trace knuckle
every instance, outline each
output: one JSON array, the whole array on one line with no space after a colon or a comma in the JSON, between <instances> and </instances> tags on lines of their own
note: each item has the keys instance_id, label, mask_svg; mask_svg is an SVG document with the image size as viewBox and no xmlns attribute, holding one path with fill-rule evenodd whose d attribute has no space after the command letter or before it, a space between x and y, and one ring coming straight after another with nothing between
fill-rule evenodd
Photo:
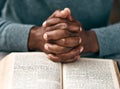
<instances>
[{"instance_id":1,"label":"knuckle","mask_svg":"<svg viewBox=\"0 0 120 89\"><path fill-rule=\"evenodd\" d=\"M63 28L66 28L64 29L68 28L68 24L66 23L62 23Z\"/></svg>"},{"instance_id":2,"label":"knuckle","mask_svg":"<svg viewBox=\"0 0 120 89\"><path fill-rule=\"evenodd\" d=\"M74 29L75 32L79 32L80 26L78 25L74 25L73 24L72 29Z\"/></svg>"},{"instance_id":3,"label":"knuckle","mask_svg":"<svg viewBox=\"0 0 120 89\"><path fill-rule=\"evenodd\" d=\"M48 31L52 28L48 27L44 30Z\"/></svg>"},{"instance_id":4,"label":"knuckle","mask_svg":"<svg viewBox=\"0 0 120 89\"><path fill-rule=\"evenodd\" d=\"M65 47L61 47L61 52L67 52L69 49Z\"/></svg>"},{"instance_id":5,"label":"knuckle","mask_svg":"<svg viewBox=\"0 0 120 89\"><path fill-rule=\"evenodd\" d=\"M49 25L49 24L51 21L51 19L49 19L45 21L45 24L48 25Z\"/></svg>"},{"instance_id":6,"label":"knuckle","mask_svg":"<svg viewBox=\"0 0 120 89\"><path fill-rule=\"evenodd\" d=\"M56 22L60 22L62 20L59 18L55 18L55 19Z\"/></svg>"},{"instance_id":7,"label":"knuckle","mask_svg":"<svg viewBox=\"0 0 120 89\"><path fill-rule=\"evenodd\" d=\"M61 39L61 42L64 46L66 44L66 40L65 39Z\"/></svg>"},{"instance_id":8,"label":"knuckle","mask_svg":"<svg viewBox=\"0 0 120 89\"><path fill-rule=\"evenodd\" d=\"M81 42L81 38L79 37L75 37L72 42L74 44L79 45Z\"/></svg>"},{"instance_id":9,"label":"knuckle","mask_svg":"<svg viewBox=\"0 0 120 89\"><path fill-rule=\"evenodd\" d=\"M78 39L78 44L81 44L82 42L82 40L80 36Z\"/></svg>"},{"instance_id":10,"label":"knuckle","mask_svg":"<svg viewBox=\"0 0 120 89\"><path fill-rule=\"evenodd\" d=\"M68 24L63 22L62 20L58 22L60 22L60 23L56 25L56 29L57 28L64 30L67 30L68 28Z\"/></svg>"},{"instance_id":11,"label":"knuckle","mask_svg":"<svg viewBox=\"0 0 120 89\"><path fill-rule=\"evenodd\" d=\"M54 27L52 26L50 27L46 27L45 31L46 29L46 31L50 31L54 30Z\"/></svg>"},{"instance_id":12,"label":"knuckle","mask_svg":"<svg viewBox=\"0 0 120 89\"><path fill-rule=\"evenodd\" d=\"M67 51L66 50L66 48L65 47L61 47L61 52Z\"/></svg>"}]
</instances>

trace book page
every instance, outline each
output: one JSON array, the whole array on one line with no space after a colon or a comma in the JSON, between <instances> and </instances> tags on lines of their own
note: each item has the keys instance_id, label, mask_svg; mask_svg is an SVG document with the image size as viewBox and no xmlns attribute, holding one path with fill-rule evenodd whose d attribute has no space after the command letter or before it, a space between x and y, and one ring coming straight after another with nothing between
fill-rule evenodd
<instances>
[{"instance_id":1,"label":"book page","mask_svg":"<svg viewBox=\"0 0 120 89\"><path fill-rule=\"evenodd\" d=\"M118 80L120 86L120 72L118 67L117 62L114 61L114 67L116 71L116 73Z\"/></svg>"},{"instance_id":2,"label":"book page","mask_svg":"<svg viewBox=\"0 0 120 89\"><path fill-rule=\"evenodd\" d=\"M61 82L60 78L61 64L59 63L52 62L51 60L47 59L47 56L43 53L37 52L39 53L35 52L37 53L16 53L12 54L14 55L14 67L12 81L12 88L10 89L60 89L61 85L60 80Z\"/></svg>"},{"instance_id":3,"label":"book page","mask_svg":"<svg viewBox=\"0 0 120 89\"><path fill-rule=\"evenodd\" d=\"M13 60L9 57L11 57L9 54L8 56L4 57L6 58L0 59L0 89L11 89L11 85L13 72L13 67L14 63ZM3 56L2 55L2 57L3 57Z\"/></svg>"},{"instance_id":4,"label":"book page","mask_svg":"<svg viewBox=\"0 0 120 89\"><path fill-rule=\"evenodd\" d=\"M0 59L1 61L3 57L4 58L8 53L4 52L0 52Z\"/></svg>"},{"instance_id":5,"label":"book page","mask_svg":"<svg viewBox=\"0 0 120 89\"><path fill-rule=\"evenodd\" d=\"M64 83L63 84L64 88L62 89L120 89L115 71L113 61L111 60L107 61L109 60L95 59L89 59L81 58L81 59L75 62L76 63L72 63L64 64L63 67L63 79Z\"/></svg>"}]
</instances>

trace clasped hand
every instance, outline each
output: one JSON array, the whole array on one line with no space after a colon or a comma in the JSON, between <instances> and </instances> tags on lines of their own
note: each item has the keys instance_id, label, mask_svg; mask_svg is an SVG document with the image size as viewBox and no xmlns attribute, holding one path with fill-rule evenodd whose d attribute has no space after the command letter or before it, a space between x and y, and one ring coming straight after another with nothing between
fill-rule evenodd
<instances>
[{"instance_id":1,"label":"clasped hand","mask_svg":"<svg viewBox=\"0 0 120 89\"><path fill-rule=\"evenodd\" d=\"M30 50L39 50L44 52L48 54L48 58L52 60L52 61L59 62L66 62L64 63L76 61L79 57L81 52L90 52L95 51L88 47L92 46L90 44L90 46L88 45L92 39L89 39L89 33L92 34L94 33L92 32L87 32L83 30L80 22L74 19L73 18L69 9L67 8L62 11L58 10L53 13L43 24L44 25L40 27L36 27L32 28L31 32L30 33L29 42L28 46Z\"/></svg>"}]
</instances>

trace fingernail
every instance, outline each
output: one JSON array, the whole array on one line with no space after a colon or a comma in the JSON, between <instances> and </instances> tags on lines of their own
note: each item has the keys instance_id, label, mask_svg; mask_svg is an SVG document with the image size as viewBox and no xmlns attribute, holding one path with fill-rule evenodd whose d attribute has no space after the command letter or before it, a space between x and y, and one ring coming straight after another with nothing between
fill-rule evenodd
<instances>
[{"instance_id":1,"label":"fingernail","mask_svg":"<svg viewBox=\"0 0 120 89\"><path fill-rule=\"evenodd\" d=\"M46 21L44 21L42 25L44 27L46 27Z\"/></svg>"},{"instance_id":2,"label":"fingernail","mask_svg":"<svg viewBox=\"0 0 120 89\"><path fill-rule=\"evenodd\" d=\"M84 49L83 45L80 49L80 53L82 53Z\"/></svg>"},{"instance_id":3,"label":"fingernail","mask_svg":"<svg viewBox=\"0 0 120 89\"><path fill-rule=\"evenodd\" d=\"M79 45L82 41L81 36L79 39Z\"/></svg>"},{"instance_id":4,"label":"fingernail","mask_svg":"<svg viewBox=\"0 0 120 89\"><path fill-rule=\"evenodd\" d=\"M82 27L80 27L80 31L82 31Z\"/></svg>"},{"instance_id":5,"label":"fingernail","mask_svg":"<svg viewBox=\"0 0 120 89\"><path fill-rule=\"evenodd\" d=\"M47 51L48 49L48 45L46 44L45 43L44 47Z\"/></svg>"},{"instance_id":6,"label":"fingernail","mask_svg":"<svg viewBox=\"0 0 120 89\"><path fill-rule=\"evenodd\" d=\"M46 32L43 36L44 40L48 40L46 39L48 38Z\"/></svg>"}]
</instances>

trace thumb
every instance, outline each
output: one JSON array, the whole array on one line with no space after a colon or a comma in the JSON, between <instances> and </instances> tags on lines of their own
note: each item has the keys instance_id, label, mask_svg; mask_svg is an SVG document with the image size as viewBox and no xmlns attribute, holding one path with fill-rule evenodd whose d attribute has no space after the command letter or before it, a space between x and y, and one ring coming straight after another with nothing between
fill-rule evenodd
<instances>
[{"instance_id":1,"label":"thumb","mask_svg":"<svg viewBox=\"0 0 120 89\"><path fill-rule=\"evenodd\" d=\"M69 19L71 22L73 19L73 18L71 14L71 10L69 8L65 8L65 9L61 11L61 16L62 14L63 18Z\"/></svg>"},{"instance_id":2,"label":"thumb","mask_svg":"<svg viewBox=\"0 0 120 89\"><path fill-rule=\"evenodd\" d=\"M52 15L48 17L48 19L55 18L64 18L69 20L72 21L74 20L71 14L71 10L69 8L65 8L65 9L61 11L62 10L56 10ZM45 22L41 25L44 27L46 27L46 23Z\"/></svg>"},{"instance_id":3,"label":"thumb","mask_svg":"<svg viewBox=\"0 0 120 89\"><path fill-rule=\"evenodd\" d=\"M67 19L71 21L73 20L73 18L71 14L71 12L69 8L65 8L64 10L60 11L60 12L55 14L55 17L63 18Z\"/></svg>"}]
</instances>

